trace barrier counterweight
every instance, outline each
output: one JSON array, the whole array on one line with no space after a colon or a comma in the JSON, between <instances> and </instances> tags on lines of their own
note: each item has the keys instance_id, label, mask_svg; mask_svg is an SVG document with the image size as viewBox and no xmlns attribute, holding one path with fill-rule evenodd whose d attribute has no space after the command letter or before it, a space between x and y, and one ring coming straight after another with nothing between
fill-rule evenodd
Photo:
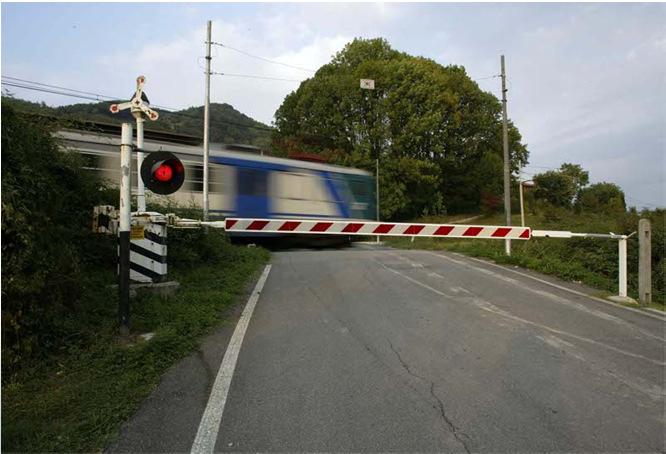
<instances>
[{"instance_id":1,"label":"barrier counterweight","mask_svg":"<svg viewBox=\"0 0 666 454\"><path fill-rule=\"evenodd\" d=\"M139 239L132 239L129 246L130 254L130 279L135 282L152 283L167 281L167 226L151 223L143 226L143 238Z\"/></svg>"}]
</instances>

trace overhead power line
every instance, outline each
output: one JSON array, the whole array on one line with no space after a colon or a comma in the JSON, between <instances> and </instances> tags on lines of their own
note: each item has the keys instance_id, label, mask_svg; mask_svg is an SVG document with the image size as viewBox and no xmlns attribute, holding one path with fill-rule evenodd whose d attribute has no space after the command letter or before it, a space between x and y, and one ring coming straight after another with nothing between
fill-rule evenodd
<instances>
[{"instance_id":1,"label":"overhead power line","mask_svg":"<svg viewBox=\"0 0 666 454\"><path fill-rule=\"evenodd\" d=\"M280 81L297 82L303 82L298 79L293 79L274 77L258 75L239 74L235 74L219 72L215 72L211 71L210 75L216 75L232 77L247 78L259 79L274 80Z\"/></svg>"},{"instance_id":2,"label":"overhead power line","mask_svg":"<svg viewBox=\"0 0 666 454\"><path fill-rule=\"evenodd\" d=\"M472 78L472 80L477 81L492 79L501 77L501 75L493 75L491 76L484 77L478 78Z\"/></svg>"},{"instance_id":3,"label":"overhead power line","mask_svg":"<svg viewBox=\"0 0 666 454\"><path fill-rule=\"evenodd\" d=\"M80 95L73 93L68 93L66 92L37 87L9 82L2 81L2 85L31 90L38 91L46 93L54 94L89 100L98 101L102 101L98 97L94 97L90 96Z\"/></svg>"},{"instance_id":4,"label":"overhead power line","mask_svg":"<svg viewBox=\"0 0 666 454\"><path fill-rule=\"evenodd\" d=\"M73 89L65 87L38 82L2 75L2 85L46 93L94 101L103 102L106 100L120 100L124 98L117 97L91 92ZM177 111L177 109L165 106L155 105L151 106L173 115L187 118L202 121L202 118ZM240 127L267 131L272 132L273 128L263 126L243 124L227 120L218 120L218 122Z\"/></svg>"},{"instance_id":5,"label":"overhead power line","mask_svg":"<svg viewBox=\"0 0 666 454\"><path fill-rule=\"evenodd\" d=\"M15 81L40 86L56 89L63 90L70 92L77 93L94 96L98 98L104 98L116 100L120 98L114 98L105 96L90 92L72 89L60 86L47 84L42 83L3 75L2 78L7 79L11 81Z\"/></svg>"},{"instance_id":6,"label":"overhead power line","mask_svg":"<svg viewBox=\"0 0 666 454\"><path fill-rule=\"evenodd\" d=\"M251 54L251 53L232 47L225 44L211 41L211 44L214 45L229 49L242 54L248 57L274 64L283 66L303 71L314 73L317 71L312 69L311 69L289 64L273 60L263 57Z\"/></svg>"}]
</instances>

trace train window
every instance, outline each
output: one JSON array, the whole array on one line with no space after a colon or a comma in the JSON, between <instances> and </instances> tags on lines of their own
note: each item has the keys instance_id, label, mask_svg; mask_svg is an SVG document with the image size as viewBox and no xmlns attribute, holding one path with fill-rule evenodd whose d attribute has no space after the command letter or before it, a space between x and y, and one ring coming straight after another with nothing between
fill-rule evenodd
<instances>
[{"instance_id":1,"label":"train window","mask_svg":"<svg viewBox=\"0 0 666 454\"><path fill-rule=\"evenodd\" d=\"M192 173L190 177L189 176L191 190L195 192L203 192L203 166L191 166L190 170ZM187 178L187 173L186 176Z\"/></svg>"},{"instance_id":2,"label":"train window","mask_svg":"<svg viewBox=\"0 0 666 454\"><path fill-rule=\"evenodd\" d=\"M353 194L355 198L363 198L368 197L369 194L367 182L357 181L351 181L351 189Z\"/></svg>"},{"instance_id":3,"label":"train window","mask_svg":"<svg viewBox=\"0 0 666 454\"><path fill-rule=\"evenodd\" d=\"M90 170L99 170L100 166L100 156L88 153L81 153L83 160L83 168Z\"/></svg>"},{"instance_id":4,"label":"train window","mask_svg":"<svg viewBox=\"0 0 666 454\"><path fill-rule=\"evenodd\" d=\"M261 196L265 196L267 192L267 176L265 171L259 169L245 168L238 168L238 190L240 195Z\"/></svg>"}]
</instances>

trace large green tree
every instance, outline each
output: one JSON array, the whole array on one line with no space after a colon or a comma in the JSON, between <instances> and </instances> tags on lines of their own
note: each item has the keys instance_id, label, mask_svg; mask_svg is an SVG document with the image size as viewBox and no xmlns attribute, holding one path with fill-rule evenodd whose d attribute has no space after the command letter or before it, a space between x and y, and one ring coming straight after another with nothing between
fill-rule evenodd
<instances>
[{"instance_id":1,"label":"large green tree","mask_svg":"<svg viewBox=\"0 0 666 454\"><path fill-rule=\"evenodd\" d=\"M412 56L392 49L384 39L356 39L318 70L314 77L303 82L298 89L287 96L275 115L277 128L274 143L277 152L285 154L294 150L324 154L337 163L373 169L375 159L379 158L386 175L380 178L380 192L387 196L382 198L382 217L387 218L401 218L441 212L445 207L450 211L475 210L479 208L482 192L501 190L502 172L488 174L502 154L501 125L501 104L493 94L482 91L461 66L443 66L427 58ZM510 123L509 132L512 167L515 172L527 162L528 152L517 129ZM359 79L375 79L375 90L362 90L359 86Z\"/></svg>"},{"instance_id":2,"label":"large green tree","mask_svg":"<svg viewBox=\"0 0 666 454\"><path fill-rule=\"evenodd\" d=\"M589 184L589 173L583 169L579 164L563 163L558 170L554 170L535 175L533 179L536 183L535 198L547 201L551 205L567 208L571 208L574 201L579 199L582 189Z\"/></svg>"}]
</instances>

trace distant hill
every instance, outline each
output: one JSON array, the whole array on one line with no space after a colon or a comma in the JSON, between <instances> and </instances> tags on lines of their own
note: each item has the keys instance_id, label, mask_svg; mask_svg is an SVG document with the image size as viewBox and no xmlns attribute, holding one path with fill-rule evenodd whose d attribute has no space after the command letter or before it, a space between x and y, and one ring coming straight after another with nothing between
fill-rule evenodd
<instances>
[{"instance_id":1,"label":"distant hill","mask_svg":"<svg viewBox=\"0 0 666 454\"><path fill-rule=\"evenodd\" d=\"M235 109L229 104L211 103L210 108L210 142L250 144L267 149L270 144L272 128L251 118ZM56 107L50 107L43 103L36 103L15 98L3 96L1 102L11 104L18 110L71 119L116 123L134 120L129 111L124 111L118 114L110 114L109 107L114 101L94 103L85 103ZM160 115L159 120L155 122L147 121L145 126L146 130L165 131L199 137L203 136L203 106L186 108L176 112L168 112L157 109Z\"/></svg>"}]
</instances>

